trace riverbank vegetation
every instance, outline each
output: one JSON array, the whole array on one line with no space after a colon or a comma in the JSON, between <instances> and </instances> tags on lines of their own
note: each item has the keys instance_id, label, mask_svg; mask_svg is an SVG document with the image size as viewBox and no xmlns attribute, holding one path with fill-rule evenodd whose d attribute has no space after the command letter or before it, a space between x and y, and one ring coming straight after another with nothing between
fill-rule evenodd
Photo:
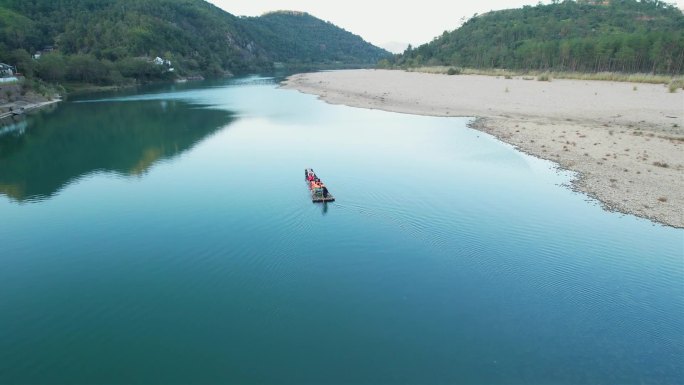
<instances>
[{"instance_id":1,"label":"riverbank vegetation","mask_svg":"<svg viewBox=\"0 0 684 385\"><path fill-rule=\"evenodd\" d=\"M454 75L458 74L467 75L481 75L502 77L507 78L518 77L531 80L541 77L548 77L548 79L567 79L623 82L674 85L679 88L684 85L684 76L678 75L669 75L646 73L597 72L593 73L587 72L549 71L533 70L515 70L495 68L465 68L445 66L423 66L421 67L409 67L404 69L409 72L416 72L437 74Z\"/></svg>"},{"instance_id":2,"label":"riverbank vegetation","mask_svg":"<svg viewBox=\"0 0 684 385\"><path fill-rule=\"evenodd\" d=\"M26 78L36 78L48 83L72 85L119 86L191 76L212 77L273 70L277 65L286 66L304 65L310 68L318 66L373 66L387 52L342 29L304 13L282 12L251 18L237 17L202 0L64 0L45 1L0 0L0 61L14 65Z\"/></svg>"},{"instance_id":3,"label":"riverbank vegetation","mask_svg":"<svg viewBox=\"0 0 684 385\"><path fill-rule=\"evenodd\" d=\"M463 67L481 70L504 69L519 71L537 71L570 74L582 73L603 74L596 77L613 77L615 73L645 73L675 76L684 73L684 15L676 6L657 0L576 1L566 0L546 5L525 6L521 9L494 11L481 15L476 15L452 32L445 32L431 42L415 48L411 47L401 54L380 62L381 67L411 68L429 66Z\"/></svg>"}]
</instances>

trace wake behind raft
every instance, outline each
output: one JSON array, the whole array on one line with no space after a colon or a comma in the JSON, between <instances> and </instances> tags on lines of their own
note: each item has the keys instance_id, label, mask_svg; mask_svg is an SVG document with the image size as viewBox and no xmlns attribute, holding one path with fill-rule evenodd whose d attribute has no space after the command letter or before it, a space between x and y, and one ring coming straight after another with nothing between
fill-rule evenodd
<instances>
[{"instance_id":1,"label":"wake behind raft","mask_svg":"<svg viewBox=\"0 0 684 385\"><path fill-rule=\"evenodd\" d=\"M311 192L312 202L316 203L319 202L333 202L335 199L329 192L327 188L323 182L317 177L313 170L314 169L305 169L305 179L309 188Z\"/></svg>"}]
</instances>

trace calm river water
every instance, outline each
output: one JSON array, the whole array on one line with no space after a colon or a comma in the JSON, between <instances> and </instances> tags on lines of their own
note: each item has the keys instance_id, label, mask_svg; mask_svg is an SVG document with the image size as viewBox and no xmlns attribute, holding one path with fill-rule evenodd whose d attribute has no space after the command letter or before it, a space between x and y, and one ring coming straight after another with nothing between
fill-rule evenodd
<instances>
[{"instance_id":1,"label":"calm river water","mask_svg":"<svg viewBox=\"0 0 684 385\"><path fill-rule=\"evenodd\" d=\"M448 384L672 384L684 382L684 232L630 216L603 211L597 203L565 187L571 175L466 126L468 119L423 117L329 105L295 91L278 89L273 79L253 77L221 82L169 86L140 93L67 102L0 133L0 383ZM312 204L302 176L305 167L313 167L338 200L330 205Z\"/></svg>"}]
</instances>

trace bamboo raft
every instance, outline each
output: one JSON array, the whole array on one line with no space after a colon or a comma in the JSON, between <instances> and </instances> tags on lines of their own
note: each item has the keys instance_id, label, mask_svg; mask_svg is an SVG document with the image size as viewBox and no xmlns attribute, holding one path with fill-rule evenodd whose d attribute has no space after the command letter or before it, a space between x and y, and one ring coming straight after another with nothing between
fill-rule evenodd
<instances>
[{"instance_id":1,"label":"bamboo raft","mask_svg":"<svg viewBox=\"0 0 684 385\"><path fill-rule=\"evenodd\" d=\"M312 201L313 203L326 202L334 202L335 200L335 198L330 194L329 193L327 197L321 197L323 196L318 197L314 196L313 192L312 195Z\"/></svg>"},{"instance_id":2,"label":"bamboo raft","mask_svg":"<svg viewBox=\"0 0 684 385\"><path fill-rule=\"evenodd\" d=\"M327 191L327 187L313 187L314 182L309 180L310 175L314 178L318 179L315 174L312 169L305 169L305 180L310 191L312 200L313 203L326 202L331 202L335 201L334 196ZM322 184L319 178L318 181Z\"/></svg>"}]
</instances>

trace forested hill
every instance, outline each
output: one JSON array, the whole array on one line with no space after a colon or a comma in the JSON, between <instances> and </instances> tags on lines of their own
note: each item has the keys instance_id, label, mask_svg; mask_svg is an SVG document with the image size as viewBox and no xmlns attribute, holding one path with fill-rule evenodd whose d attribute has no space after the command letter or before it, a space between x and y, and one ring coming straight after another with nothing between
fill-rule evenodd
<instances>
[{"instance_id":1,"label":"forested hill","mask_svg":"<svg viewBox=\"0 0 684 385\"><path fill-rule=\"evenodd\" d=\"M265 14L259 17L252 17L243 19L255 40L277 61L286 62L294 61L308 63L313 63L323 61L373 65L383 57L388 57L389 53L364 41L361 37L353 34L330 23L314 17L307 13L290 11L279 11Z\"/></svg>"},{"instance_id":2,"label":"forested hill","mask_svg":"<svg viewBox=\"0 0 684 385\"><path fill-rule=\"evenodd\" d=\"M193 74L210 75L270 70L276 61L286 61L290 64L304 62L311 66L330 64L373 64L384 52L352 34L309 15L296 17L286 14L273 14L255 18L237 17L201 0L0 0L0 61L17 66L20 72L52 82L80 82L100 84L116 84L124 82L169 78ZM155 57L163 58L163 64L153 63ZM37 53L42 53L38 59L32 57Z\"/></svg>"},{"instance_id":3,"label":"forested hill","mask_svg":"<svg viewBox=\"0 0 684 385\"><path fill-rule=\"evenodd\" d=\"M635 0L575 1L568 0L547 5L526 6L521 9L495 11L473 17L459 28L436 38L431 42L414 49L410 48L393 59L394 64L403 66L444 65L479 68L495 68L592 72L607 71L630 72L650 72L668 74L681 74L684 70L684 17L678 8L658 0Z\"/></svg>"}]
</instances>

